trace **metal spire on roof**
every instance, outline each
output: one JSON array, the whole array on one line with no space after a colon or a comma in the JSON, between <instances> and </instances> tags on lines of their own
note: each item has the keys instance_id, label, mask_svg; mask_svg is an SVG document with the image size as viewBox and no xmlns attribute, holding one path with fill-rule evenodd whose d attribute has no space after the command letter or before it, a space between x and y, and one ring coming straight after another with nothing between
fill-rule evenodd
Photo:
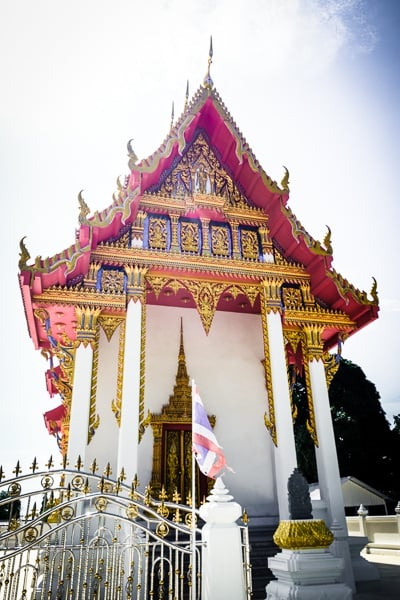
<instances>
[{"instance_id":1,"label":"metal spire on roof","mask_svg":"<svg viewBox=\"0 0 400 600\"><path fill-rule=\"evenodd\" d=\"M189 95L189 80L187 80L187 84L186 88L185 99L184 109L185 111L188 105Z\"/></svg>"},{"instance_id":2,"label":"metal spire on roof","mask_svg":"<svg viewBox=\"0 0 400 600\"><path fill-rule=\"evenodd\" d=\"M208 89L212 89L213 85L213 81L210 74L210 69L212 61L213 55L213 51L212 36L210 36L210 44L208 60L208 66L207 73L203 81L203 86Z\"/></svg>"},{"instance_id":3,"label":"metal spire on roof","mask_svg":"<svg viewBox=\"0 0 400 600\"><path fill-rule=\"evenodd\" d=\"M174 100L172 103L171 118L170 129L172 129L174 120Z\"/></svg>"}]
</instances>

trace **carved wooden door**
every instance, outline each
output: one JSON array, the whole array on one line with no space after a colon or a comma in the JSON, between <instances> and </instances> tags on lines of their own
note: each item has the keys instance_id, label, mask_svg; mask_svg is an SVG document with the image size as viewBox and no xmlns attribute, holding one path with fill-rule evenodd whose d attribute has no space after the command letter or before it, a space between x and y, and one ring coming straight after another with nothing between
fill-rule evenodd
<instances>
[{"instance_id":1,"label":"carved wooden door","mask_svg":"<svg viewBox=\"0 0 400 600\"><path fill-rule=\"evenodd\" d=\"M163 483L170 500L176 490L181 498L180 502L185 504L192 491L192 436L191 425L175 424L165 424L163 428L162 475L161 479ZM201 473L196 464L196 504L198 505L208 493L207 478Z\"/></svg>"}]
</instances>

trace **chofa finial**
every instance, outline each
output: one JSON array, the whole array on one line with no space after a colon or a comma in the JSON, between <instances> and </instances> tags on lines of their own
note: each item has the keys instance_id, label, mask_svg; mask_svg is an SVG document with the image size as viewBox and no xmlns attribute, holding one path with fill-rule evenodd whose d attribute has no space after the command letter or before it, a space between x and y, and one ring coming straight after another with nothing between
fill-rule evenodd
<instances>
[{"instance_id":1,"label":"chofa finial","mask_svg":"<svg viewBox=\"0 0 400 600\"><path fill-rule=\"evenodd\" d=\"M210 74L210 69L212 61L213 55L213 49L212 36L210 36L210 43L208 61L208 66L207 73L203 81L203 86L208 89L212 89L213 85L214 85Z\"/></svg>"},{"instance_id":2,"label":"chofa finial","mask_svg":"<svg viewBox=\"0 0 400 600\"><path fill-rule=\"evenodd\" d=\"M281 181L281 186L284 191L289 191L289 173L288 169L284 166L283 167L285 172L283 177Z\"/></svg>"},{"instance_id":3,"label":"chofa finial","mask_svg":"<svg viewBox=\"0 0 400 600\"><path fill-rule=\"evenodd\" d=\"M128 162L128 166L132 172L134 169L138 160L138 158L132 146L133 138L128 141L127 145L128 155L129 160Z\"/></svg>"}]
</instances>

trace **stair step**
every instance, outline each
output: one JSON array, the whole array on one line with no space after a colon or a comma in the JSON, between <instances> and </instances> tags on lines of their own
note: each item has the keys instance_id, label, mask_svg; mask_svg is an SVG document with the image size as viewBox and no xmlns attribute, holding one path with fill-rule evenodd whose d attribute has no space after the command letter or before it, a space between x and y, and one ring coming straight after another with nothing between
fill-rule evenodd
<instances>
[{"instance_id":1,"label":"stair step","mask_svg":"<svg viewBox=\"0 0 400 600\"><path fill-rule=\"evenodd\" d=\"M253 588L252 600L265 600L266 596L266 586L274 577L268 566L268 557L275 555L279 550L273 540L273 535L277 526L261 526L253 527L249 526L250 560L252 568L252 590Z\"/></svg>"}]
</instances>

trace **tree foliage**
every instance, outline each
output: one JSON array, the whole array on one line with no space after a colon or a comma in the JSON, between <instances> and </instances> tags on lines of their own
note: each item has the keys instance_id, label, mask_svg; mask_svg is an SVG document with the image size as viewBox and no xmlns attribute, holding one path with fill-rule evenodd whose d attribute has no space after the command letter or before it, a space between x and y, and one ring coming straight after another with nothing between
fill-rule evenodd
<instances>
[{"instance_id":1,"label":"tree foliage","mask_svg":"<svg viewBox=\"0 0 400 600\"><path fill-rule=\"evenodd\" d=\"M360 367L348 360L342 359L338 370L330 385L329 395L334 432L337 450L340 475L356 477L395 500L400 499L400 466L398 457L400 456L400 415L395 418L395 424L392 430L381 405L379 394L374 384L369 381ZM308 414L306 389L302 378L298 377L293 387L293 401L297 408L298 413L295 425L295 433L299 467L309 482L314 482L318 480L313 443L307 430L306 422Z\"/></svg>"}]
</instances>

